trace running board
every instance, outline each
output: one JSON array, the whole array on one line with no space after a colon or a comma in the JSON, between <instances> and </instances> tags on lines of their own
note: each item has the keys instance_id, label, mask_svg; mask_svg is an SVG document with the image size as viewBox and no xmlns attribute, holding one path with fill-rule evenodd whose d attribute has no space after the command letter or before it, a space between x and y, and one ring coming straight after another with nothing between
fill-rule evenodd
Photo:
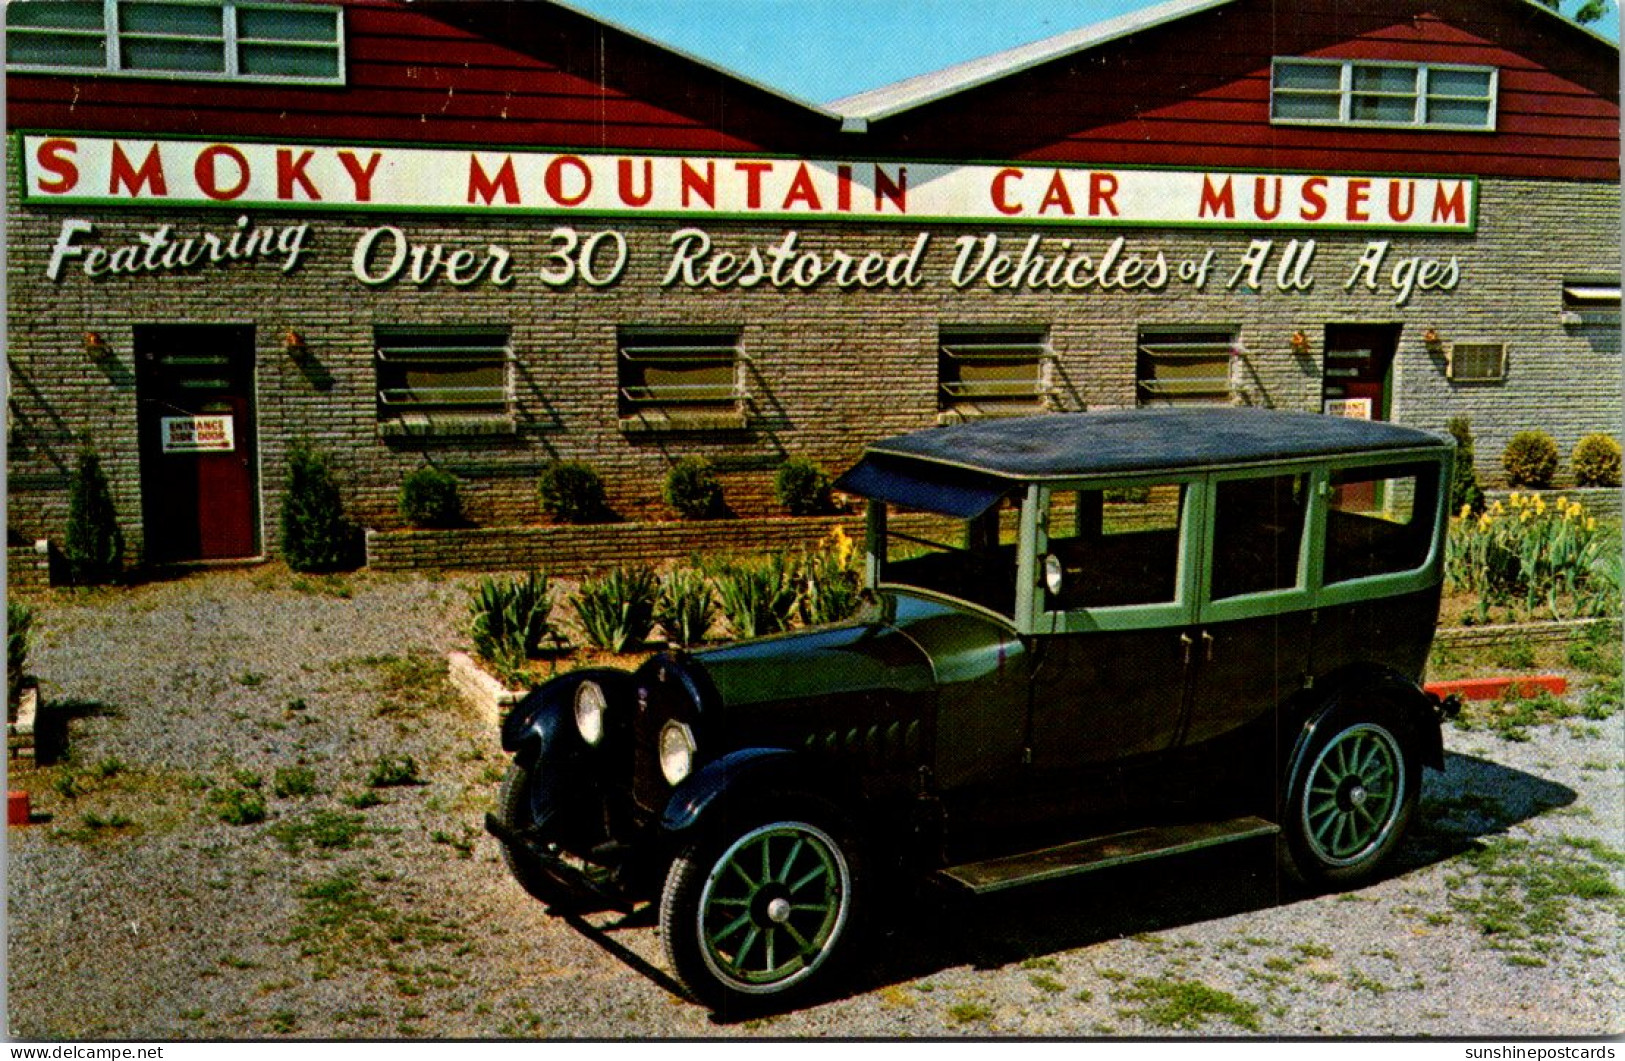
<instances>
[{"instance_id":1,"label":"running board","mask_svg":"<svg viewBox=\"0 0 1625 1061\"><path fill-rule=\"evenodd\" d=\"M1221 822L1202 822L1145 828L1066 844L1028 853L949 867L938 871L938 875L979 895L1037 882L1058 879L1105 868L1187 852L1225 843L1279 834L1278 825L1257 817L1243 817Z\"/></svg>"}]
</instances>

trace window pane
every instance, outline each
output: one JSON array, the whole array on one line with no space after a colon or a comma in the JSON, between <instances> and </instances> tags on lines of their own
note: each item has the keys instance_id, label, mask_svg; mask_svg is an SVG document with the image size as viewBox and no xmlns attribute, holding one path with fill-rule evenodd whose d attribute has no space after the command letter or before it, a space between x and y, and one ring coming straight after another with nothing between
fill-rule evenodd
<instances>
[{"instance_id":1,"label":"window pane","mask_svg":"<svg viewBox=\"0 0 1625 1061\"><path fill-rule=\"evenodd\" d=\"M911 586L978 604L1004 616L1014 613L1017 551L1015 529L1018 525L1021 497L1017 492L998 501L983 515L967 521L890 507L888 517L882 580L888 583Z\"/></svg>"},{"instance_id":2,"label":"window pane","mask_svg":"<svg viewBox=\"0 0 1625 1061\"><path fill-rule=\"evenodd\" d=\"M1141 331L1137 362L1137 381L1140 405L1192 404L1226 404L1229 400L1230 351L1234 342L1234 332L1210 329Z\"/></svg>"},{"instance_id":3,"label":"window pane","mask_svg":"<svg viewBox=\"0 0 1625 1061\"><path fill-rule=\"evenodd\" d=\"M218 38L223 36L223 9L217 6L204 6L157 3L124 3L119 5L120 32Z\"/></svg>"},{"instance_id":4,"label":"window pane","mask_svg":"<svg viewBox=\"0 0 1625 1061\"><path fill-rule=\"evenodd\" d=\"M1356 66L1353 71L1352 86L1355 91L1416 93L1417 68Z\"/></svg>"},{"instance_id":5,"label":"window pane","mask_svg":"<svg viewBox=\"0 0 1625 1061\"><path fill-rule=\"evenodd\" d=\"M412 413L441 413L456 414L505 412L507 402L506 333L441 331L406 332L380 329L377 334L376 369L380 417L393 418Z\"/></svg>"},{"instance_id":6,"label":"window pane","mask_svg":"<svg viewBox=\"0 0 1625 1061\"><path fill-rule=\"evenodd\" d=\"M1246 594L1289 589L1296 587L1299 553L1305 521L1307 493L1304 475L1225 481L1218 483L1214 530L1211 599L1218 600Z\"/></svg>"},{"instance_id":7,"label":"window pane","mask_svg":"<svg viewBox=\"0 0 1625 1061\"><path fill-rule=\"evenodd\" d=\"M1477 102L1457 100L1442 101L1430 98L1427 107L1427 121L1432 124L1476 128L1486 128L1489 123L1489 106L1487 102Z\"/></svg>"},{"instance_id":8,"label":"window pane","mask_svg":"<svg viewBox=\"0 0 1625 1061\"><path fill-rule=\"evenodd\" d=\"M1273 102L1274 117L1282 119L1334 121L1340 118L1340 96L1326 96L1290 95L1277 93Z\"/></svg>"},{"instance_id":9,"label":"window pane","mask_svg":"<svg viewBox=\"0 0 1625 1061\"><path fill-rule=\"evenodd\" d=\"M1311 64L1277 63L1274 68L1274 86L1284 89L1314 89L1336 92L1340 90L1342 67L1338 64Z\"/></svg>"},{"instance_id":10,"label":"window pane","mask_svg":"<svg viewBox=\"0 0 1625 1061\"><path fill-rule=\"evenodd\" d=\"M174 40L124 40L121 45L124 68L135 70L162 70L173 71L224 72L225 68L223 43Z\"/></svg>"},{"instance_id":11,"label":"window pane","mask_svg":"<svg viewBox=\"0 0 1625 1061\"><path fill-rule=\"evenodd\" d=\"M1428 79L1430 94L1487 99L1489 94L1491 78L1491 70L1450 70L1430 69Z\"/></svg>"},{"instance_id":12,"label":"window pane","mask_svg":"<svg viewBox=\"0 0 1625 1061\"><path fill-rule=\"evenodd\" d=\"M1352 120L1393 123L1411 123L1415 121L1416 103L1413 98L1354 96L1351 101L1350 116Z\"/></svg>"},{"instance_id":13,"label":"window pane","mask_svg":"<svg viewBox=\"0 0 1625 1061\"><path fill-rule=\"evenodd\" d=\"M266 76L276 75L317 79L336 79L338 75L338 53L334 50L318 48L251 44L243 44L239 50L239 69L242 74Z\"/></svg>"},{"instance_id":14,"label":"window pane","mask_svg":"<svg viewBox=\"0 0 1625 1061\"><path fill-rule=\"evenodd\" d=\"M941 331L938 362L939 408L967 411L997 412L1000 408L1016 412L1036 410L1041 396L1044 360L1047 352L1047 333L1041 330L989 330L954 328Z\"/></svg>"},{"instance_id":15,"label":"window pane","mask_svg":"<svg viewBox=\"0 0 1625 1061\"><path fill-rule=\"evenodd\" d=\"M1049 519L1049 554L1059 561L1062 571L1061 592L1052 594L1046 586L1047 609L1053 610L1169 603L1177 599L1178 554L1185 486L1176 482L1119 489L1070 492L1053 497Z\"/></svg>"},{"instance_id":16,"label":"window pane","mask_svg":"<svg viewBox=\"0 0 1625 1061\"><path fill-rule=\"evenodd\" d=\"M328 10L287 8L267 9L238 7L237 24L239 39L250 40L337 42L337 12Z\"/></svg>"},{"instance_id":17,"label":"window pane","mask_svg":"<svg viewBox=\"0 0 1625 1061\"><path fill-rule=\"evenodd\" d=\"M1365 577L1416 570L1425 562L1432 540L1432 516L1435 506L1438 473L1437 465L1421 465L1404 468L1360 469L1333 473L1327 521L1324 582L1328 585Z\"/></svg>"},{"instance_id":18,"label":"window pane","mask_svg":"<svg viewBox=\"0 0 1625 1061\"><path fill-rule=\"evenodd\" d=\"M6 18L8 27L66 28L100 30L104 28L103 16L104 8L100 2L79 2L75 0L64 0L64 2L46 2L14 3L7 5Z\"/></svg>"},{"instance_id":19,"label":"window pane","mask_svg":"<svg viewBox=\"0 0 1625 1061\"><path fill-rule=\"evenodd\" d=\"M61 36L11 33L7 35L7 62L15 64L86 68L102 68L106 67L105 37Z\"/></svg>"}]
</instances>

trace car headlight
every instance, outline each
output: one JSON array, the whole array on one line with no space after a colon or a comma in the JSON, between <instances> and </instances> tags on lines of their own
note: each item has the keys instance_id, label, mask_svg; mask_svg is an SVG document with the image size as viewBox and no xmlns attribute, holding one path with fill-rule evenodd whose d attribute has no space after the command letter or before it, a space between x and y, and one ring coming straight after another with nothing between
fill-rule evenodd
<instances>
[{"instance_id":1,"label":"car headlight","mask_svg":"<svg viewBox=\"0 0 1625 1061\"><path fill-rule=\"evenodd\" d=\"M659 762L662 773L669 784L676 785L691 773L696 747L692 733L687 725L673 720L666 723L660 732L658 746Z\"/></svg>"},{"instance_id":2,"label":"car headlight","mask_svg":"<svg viewBox=\"0 0 1625 1061\"><path fill-rule=\"evenodd\" d=\"M589 680L583 682L577 687L574 702L575 721L582 739L590 746L596 746L604 735L604 716L607 706L607 700L600 684Z\"/></svg>"}]
</instances>

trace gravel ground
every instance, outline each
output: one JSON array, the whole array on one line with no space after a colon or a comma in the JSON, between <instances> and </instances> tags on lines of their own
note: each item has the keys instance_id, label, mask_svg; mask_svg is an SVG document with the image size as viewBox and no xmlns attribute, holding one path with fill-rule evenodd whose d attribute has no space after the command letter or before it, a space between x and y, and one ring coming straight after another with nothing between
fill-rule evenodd
<instances>
[{"instance_id":1,"label":"gravel ground","mask_svg":"<svg viewBox=\"0 0 1625 1061\"><path fill-rule=\"evenodd\" d=\"M312 580L273 567L208 573L116 591L56 592L37 601L39 638L31 663L47 699L71 705L72 757L58 766L13 765L9 787L30 790L39 824L9 831L9 1033L20 1040L61 1039L844 1036L1069 1036L1270 1035L1582 1036L1625 1032L1620 935L1625 715L1534 724L1522 743L1483 729L1447 732L1448 771L1428 776L1419 819L1392 877L1354 893L1309 897L1279 888L1268 844L1236 847L1024 891L1006 900L925 904L898 922L846 996L798 1011L726 1025L674 993L649 911L565 922L527 898L505 873L495 843L478 828L504 766L493 731L445 685L443 653L459 645L468 580L367 575ZM250 811L256 796L266 807L263 822L229 825L221 816Z\"/></svg>"}]
</instances>

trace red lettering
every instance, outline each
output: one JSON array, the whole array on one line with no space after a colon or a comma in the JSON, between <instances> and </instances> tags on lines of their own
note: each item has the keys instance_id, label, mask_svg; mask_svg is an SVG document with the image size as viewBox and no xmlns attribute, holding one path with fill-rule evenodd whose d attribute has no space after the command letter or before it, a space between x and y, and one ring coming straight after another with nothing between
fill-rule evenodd
<instances>
[{"instance_id":1,"label":"red lettering","mask_svg":"<svg viewBox=\"0 0 1625 1061\"><path fill-rule=\"evenodd\" d=\"M1401 222L1409 220L1414 211L1416 195L1415 181L1390 181L1388 199L1389 203L1388 212L1392 220ZM1403 188L1406 196L1403 208L1400 204L1400 193Z\"/></svg>"},{"instance_id":2,"label":"red lettering","mask_svg":"<svg viewBox=\"0 0 1625 1061\"><path fill-rule=\"evenodd\" d=\"M837 209L844 212L849 212L852 208L853 169L850 164L839 164L837 168Z\"/></svg>"},{"instance_id":3,"label":"red lettering","mask_svg":"<svg viewBox=\"0 0 1625 1061\"><path fill-rule=\"evenodd\" d=\"M1016 215L1023 212L1023 208L1019 203L1013 204L1008 201L1006 193L1008 181L1012 179L1019 180L1024 177L1023 171L1013 168L1007 168L1000 171L993 177L990 192L994 207L1005 215Z\"/></svg>"},{"instance_id":4,"label":"red lettering","mask_svg":"<svg viewBox=\"0 0 1625 1061\"><path fill-rule=\"evenodd\" d=\"M355 191L355 201L360 202L367 202L371 200L371 181L381 160L381 153L374 151L365 168L362 168L353 152L346 150L338 152L338 157L352 180Z\"/></svg>"},{"instance_id":5,"label":"red lettering","mask_svg":"<svg viewBox=\"0 0 1625 1061\"><path fill-rule=\"evenodd\" d=\"M619 159L618 164L618 190L621 201L627 206L640 207L647 205L652 199L652 161L648 159L643 160L643 188L641 192L633 191L633 159Z\"/></svg>"},{"instance_id":6,"label":"red lettering","mask_svg":"<svg viewBox=\"0 0 1625 1061\"><path fill-rule=\"evenodd\" d=\"M55 181L38 180L35 186L42 192L57 194L70 192L78 184L79 172L71 157L76 151L76 142L66 139L51 139L41 143L36 155L37 164L43 169L57 176Z\"/></svg>"},{"instance_id":7,"label":"red lettering","mask_svg":"<svg viewBox=\"0 0 1625 1061\"><path fill-rule=\"evenodd\" d=\"M820 200L806 164L801 163L780 209L787 210L795 203L803 203L809 210L817 211L822 209Z\"/></svg>"},{"instance_id":8,"label":"red lettering","mask_svg":"<svg viewBox=\"0 0 1625 1061\"><path fill-rule=\"evenodd\" d=\"M1326 214L1327 204L1322 192L1327 183L1327 178L1313 177L1304 182L1302 196L1306 205L1300 211L1300 217L1304 220L1318 220Z\"/></svg>"},{"instance_id":9,"label":"red lettering","mask_svg":"<svg viewBox=\"0 0 1625 1061\"><path fill-rule=\"evenodd\" d=\"M1220 216L1231 218L1235 217L1233 178L1226 176L1220 189L1214 187L1210 176L1203 174L1203 187L1199 207L1199 217Z\"/></svg>"},{"instance_id":10,"label":"red lettering","mask_svg":"<svg viewBox=\"0 0 1625 1061\"><path fill-rule=\"evenodd\" d=\"M1044 214L1052 206L1057 206L1063 214L1070 216L1075 213L1072 201L1061 172L1055 171L1040 205L1039 213Z\"/></svg>"},{"instance_id":11,"label":"red lettering","mask_svg":"<svg viewBox=\"0 0 1625 1061\"><path fill-rule=\"evenodd\" d=\"M240 197L248 187L250 176L249 164L240 151L230 145L216 144L208 147L199 153L194 166L194 176L197 184L207 197L218 201L227 201ZM221 188L215 160L222 157L231 160L237 167L237 182L229 188Z\"/></svg>"},{"instance_id":12,"label":"red lettering","mask_svg":"<svg viewBox=\"0 0 1625 1061\"><path fill-rule=\"evenodd\" d=\"M735 169L746 174L747 207L751 209L759 209L761 205L761 175L772 170L773 166L772 162L756 162L743 161L735 163Z\"/></svg>"},{"instance_id":13,"label":"red lettering","mask_svg":"<svg viewBox=\"0 0 1625 1061\"><path fill-rule=\"evenodd\" d=\"M715 162L708 162L703 176L685 160L680 164L682 206L687 207L691 204L691 195L696 196L704 201L706 205L715 208Z\"/></svg>"},{"instance_id":14,"label":"red lettering","mask_svg":"<svg viewBox=\"0 0 1625 1061\"><path fill-rule=\"evenodd\" d=\"M151 194L162 196L167 194L165 176L157 145L153 145L138 171L133 169L120 144L115 141L112 152L109 194L118 194L121 183L133 198L140 195L142 186L150 186Z\"/></svg>"},{"instance_id":15,"label":"red lettering","mask_svg":"<svg viewBox=\"0 0 1625 1061\"><path fill-rule=\"evenodd\" d=\"M1371 220L1365 205L1369 195L1370 180L1365 179L1350 179L1347 186L1347 194L1346 211L1348 220L1364 222Z\"/></svg>"},{"instance_id":16,"label":"red lettering","mask_svg":"<svg viewBox=\"0 0 1625 1061\"><path fill-rule=\"evenodd\" d=\"M279 200L289 200L293 198L293 187L296 182L304 191L310 200L321 200L320 195L305 173L305 168L315 153L310 150L304 151L295 162L291 150L283 148L277 150L277 196Z\"/></svg>"},{"instance_id":17,"label":"red lettering","mask_svg":"<svg viewBox=\"0 0 1625 1061\"><path fill-rule=\"evenodd\" d=\"M1259 177L1255 179L1254 196L1254 212L1256 217L1261 220L1272 220L1279 214L1281 206L1283 182L1281 178L1277 177L1273 179L1274 189L1273 201L1266 205L1266 196L1267 178Z\"/></svg>"},{"instance_id":18,"label":"red lettering","mask_svg":"<svg viewBox=\"0 0 1625 1061\"><path fill-rule=\"evenodd\" d=\"M1118 210L1115 204L1115 196L1118 190L1118 181L1114 174L1107 173L1090 173L1090 184L1089 216L1100 216L1100 209L1103 205L1112 217L1118 216Z\"/></svg>"},{"instance_id":19,"label":"red lettering","mask_svg":"<svg viewBox=\"0 0 1625 1061\"><path fill-rule=\"evenodd\" d=\"M467 203L474 204L477 196L488 205L492 204L496 193L501 190L505 202L518 205L520 197L512 157L505 157L496 177L492 179L487 175L476 156L471 153Z\"/></svg>"},{"instance_id":20,"label":"red lettering","mask_svg":"<svg viewBox=\"0 0 1625 1061\"><path fill-rule=\"evenodd\" d=\"M1465 184L1458 183L1453 186L1453 191L1447 198L1444 185L1441 181L1436 189L1436 193L1432 219L1435 223L1454 220L1456 223L1466 223Z\"/></svg>"},{"instance_id":21,"label":"red lettering","mask_svg":"<svg viewBox=\"0 0 1625 1061\"><path fill-rule=\"evenodd\" d=\"M590 195L592 188L592 174L586 163L576 156L565 155L556 157L548 165L544 174L544 188L551 199L556 203L563 206L577 206ZM567 167L579 173L581 178L581 189L578 194L572 196L566 193L564 172Z\"/></svg>"},{"instance_id":22,"label":"red lettering","mask_svg":"<svg viewBox=\"0 0 1625 1061\"><path fill-rule=\"evenodd\" d=\"M890 201L902 214L907 212L906 200L907 190L907 167L900 167L895 183L877 164L875 168L875 211L881 212L884 202Z\"/></svg>"}]
</instances>

